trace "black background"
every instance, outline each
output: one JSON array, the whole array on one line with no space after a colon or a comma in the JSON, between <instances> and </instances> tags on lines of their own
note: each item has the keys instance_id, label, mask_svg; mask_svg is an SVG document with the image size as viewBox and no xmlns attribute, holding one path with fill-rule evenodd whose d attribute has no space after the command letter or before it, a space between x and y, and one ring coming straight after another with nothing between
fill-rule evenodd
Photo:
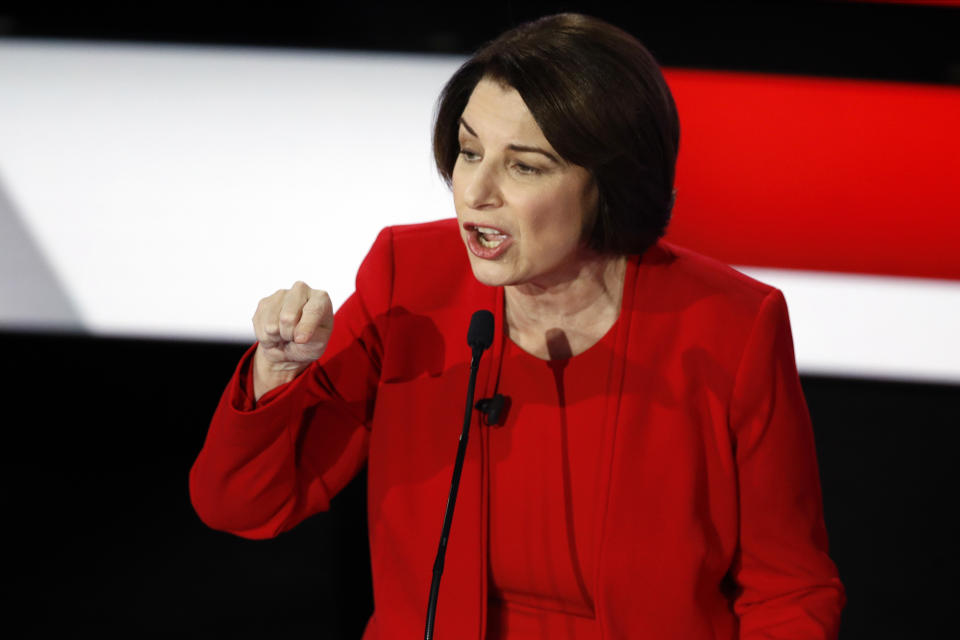
<instances>
[{"instance_id":1,"label":"black background","mask_svg":"<svg viewBox=\"0 0 960 640\"><path fill-rule=\"evenodd\" d=\"M334 500L333 508L272 541L246 541L204 528L188 503L187 474L222 389L246 344L119 339L8 330L0 333L6 406L2 504L6 535L2 593L8 628L24 627L29 637L81 630L133 637L157 633L211 637L260 637L292 632L316 638L358 638L372 607L364 509L365 478L360 477ZM639 36L664 65L950 84L960 84L960 9L857 3L558 3L498 2L438 5L434 10L388 2L264 4L256 10L177 3L97 3L65 12L46 2L0 8L0 36L170 42L197 44L465 53L515 23L565 8L604 17ZM948 634L954 617L958 529L950 515L956 506L954 472L960 422L960 386L805 376L803 382L814 423L831 549L849 594L841 638L926 638Z\"/></svg>"}]
</instances>

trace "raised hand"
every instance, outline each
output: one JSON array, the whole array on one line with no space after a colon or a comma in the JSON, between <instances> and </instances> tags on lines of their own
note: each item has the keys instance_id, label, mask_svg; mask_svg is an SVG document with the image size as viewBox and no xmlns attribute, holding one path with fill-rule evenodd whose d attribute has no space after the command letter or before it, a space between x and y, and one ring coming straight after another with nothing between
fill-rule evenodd
<instances>
[{"instance_id":1,"label":"raised hand","mask_svg":"<svg viewBox=\"0 0 960 640\"><path fill-rule=\"evenodd\" d=\"M274 387L292 380L323 354L333 328L334 317L331 301L325 291L313 289L299 280L289 289L281 289L260 301L253 317L254 332L259 343L254 359L254 388L256 400Z\"/></svg>"}]
</instances>

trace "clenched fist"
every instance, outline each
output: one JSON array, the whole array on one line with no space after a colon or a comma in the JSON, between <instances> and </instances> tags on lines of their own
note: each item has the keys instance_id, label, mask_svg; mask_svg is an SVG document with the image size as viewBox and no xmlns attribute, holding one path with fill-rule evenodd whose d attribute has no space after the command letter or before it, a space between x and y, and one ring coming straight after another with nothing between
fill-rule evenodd
<instances>
[{"instance_id":1,"label":"clenched fist","mask_svg":"<svg viewBox=\"0 0 960 640\"><path fill-rule=\"evenodd\" d=\"M331 301L325 291L312 289L304 283L298 281L289 289L282 289L261 300L253 317L254 332L259 343L254 359L254 390L256 399L275 387L292 380L323 354L333 328L334 317Z\"/></svg>"}]
</instances>

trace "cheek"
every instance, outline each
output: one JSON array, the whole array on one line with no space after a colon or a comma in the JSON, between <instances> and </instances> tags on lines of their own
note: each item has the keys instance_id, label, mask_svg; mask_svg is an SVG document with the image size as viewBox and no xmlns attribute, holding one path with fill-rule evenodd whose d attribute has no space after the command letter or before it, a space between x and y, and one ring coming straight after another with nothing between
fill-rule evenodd
<instances>
[{"instance_id":1,"label":"cheek","mask_svg":"<svg viewBox=\"0 0 960 640\"><path fill-rule=\"evenodd\" d=\"M461 201L463 178L459 160L454 165L451 175L450 187L455 203L457 203Z\"/></svg>"},{"instance_id":2,"label":"cheek","mask_svg":"<svg viewBox=\"0 0 960 640\"><path fill-rule=\"evenodd\" d=\"M532 234L534 243L545 245L548 250L558 250L578 245L583 234L584 216L579 198L572 194L560 194L528 204L525 229Z\"/></svg>"},{"instance_id":3,"label":"cheek","mask_svg":"<svg viewBox=\"0 0 960 640\"><path fill-rule=\"evenodd\" d=\"M458 173L455 166L454 170L451 176L450 188L454 200L456 203L459 199L459 187L460 181L458 178Z\"/></svg>"}]
</instances>

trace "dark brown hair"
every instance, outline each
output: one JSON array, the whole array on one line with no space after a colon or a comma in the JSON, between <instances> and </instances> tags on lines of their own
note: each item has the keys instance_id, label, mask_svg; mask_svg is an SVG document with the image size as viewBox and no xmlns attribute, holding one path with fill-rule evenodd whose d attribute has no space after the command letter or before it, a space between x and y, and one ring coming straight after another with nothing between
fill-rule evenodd
<instances>
[{"instance_id":1,"label":"dark brown hair","mask_svg":"<svg viewBox=\"0 0 960 640\"><path fill-rule=\"evenodd\" d=\"M585 242L600 253L639 254L664 234L673 204L673 183L679 140L679 123L673 98L656 61L640 42L622 30L596 18L575 14L558 14L515 27L478 50L449 80L438 99L433 138L434 157L440 174L449 185L459 151L458 136L459 120L475 87L482 78L492 79L517 90L550 144L567 161L586 168L596 181L600 199L595 219L587 221Z\"/></svg>"}]
</instances>

